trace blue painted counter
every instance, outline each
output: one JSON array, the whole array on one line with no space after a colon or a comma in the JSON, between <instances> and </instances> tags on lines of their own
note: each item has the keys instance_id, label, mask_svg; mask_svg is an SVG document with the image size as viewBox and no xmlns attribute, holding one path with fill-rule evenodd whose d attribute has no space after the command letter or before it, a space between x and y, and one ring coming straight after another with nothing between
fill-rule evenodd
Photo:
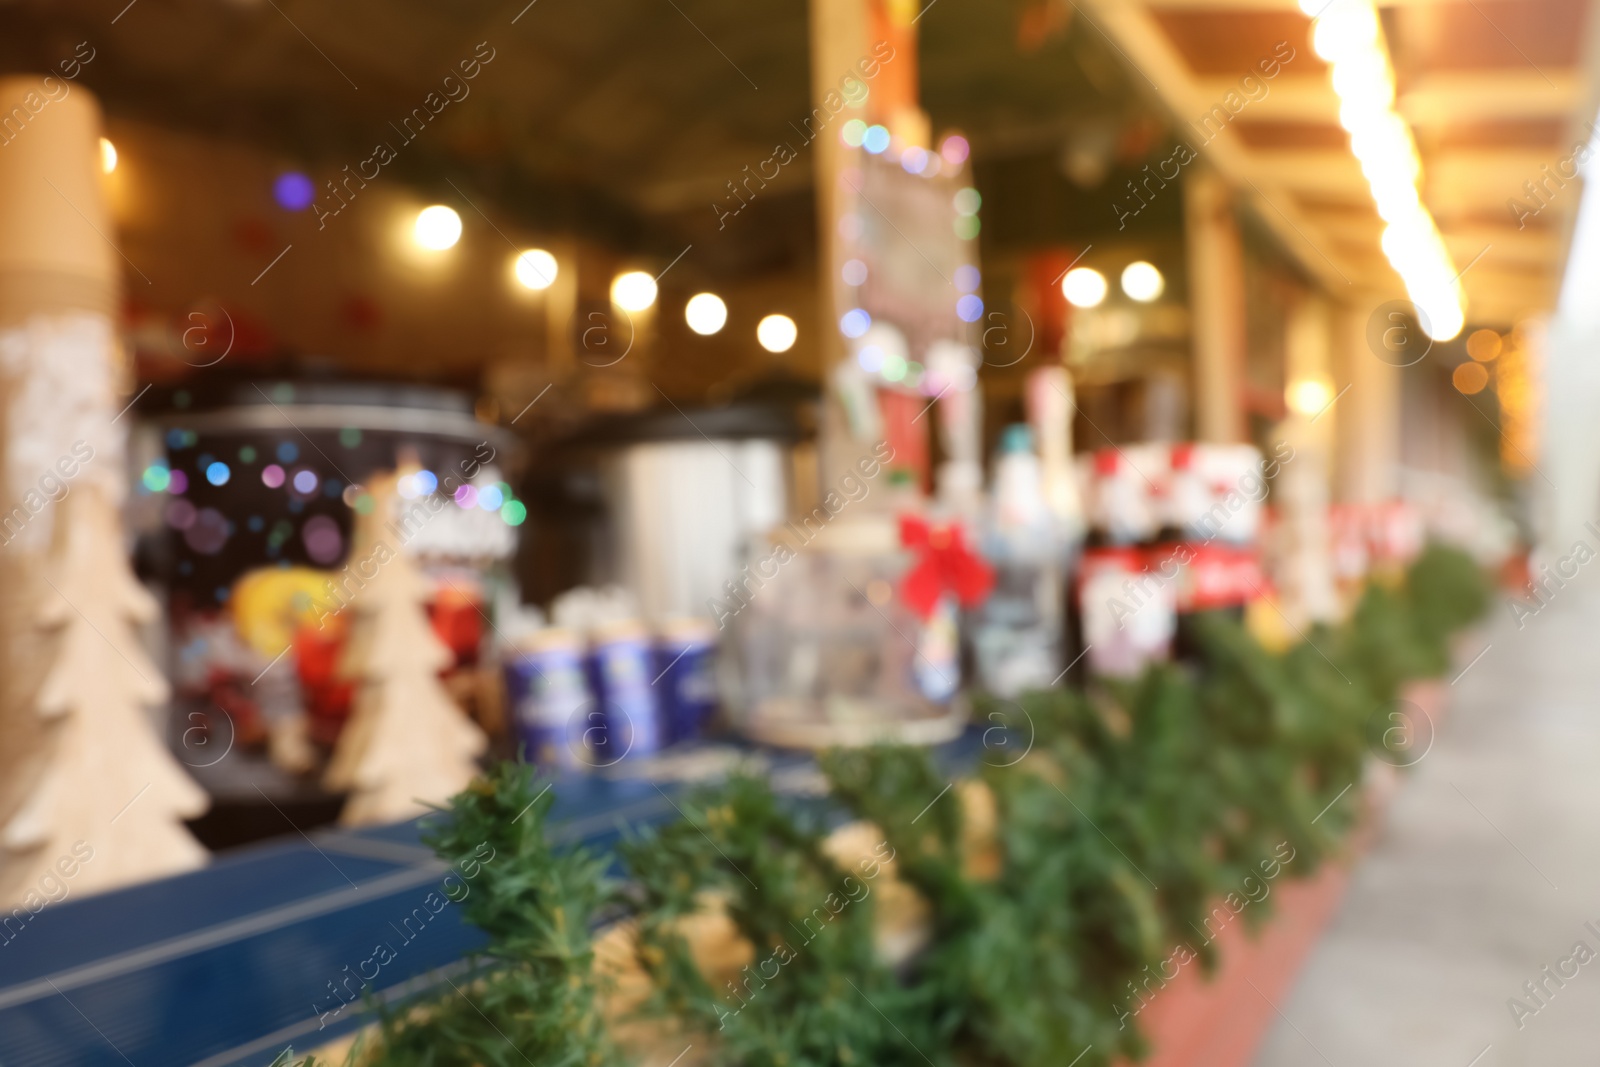
<instances>
[{"instance_id":1,"label":"blue painted counter","mask_svg":"<svg viewBox=\"0 0 1600 1067\"><path fill-rule=\"evenodd\" d=\"M314 832L224 854L204 869L132 888L48 905L0 948L0 1067L265 1067L288 1045L306 1051L368 1022L358 1002L341 1010L331 988L372 957L377 943L388 942L396 952L372 981L376 994L389 1000L440 982L482 938L451 906L400 929L441 882L447 869L419 842L417 821L356 832ZM673 796L684 787L647 780L575 777L556 780L550 827L557 840L606 847L623 828L677 817ZM781 792L807 792L817 773L806 757L772 757L772 777ZM945 753L961 763L977 748L975 730Z\"/></svg>"}]
</instances>

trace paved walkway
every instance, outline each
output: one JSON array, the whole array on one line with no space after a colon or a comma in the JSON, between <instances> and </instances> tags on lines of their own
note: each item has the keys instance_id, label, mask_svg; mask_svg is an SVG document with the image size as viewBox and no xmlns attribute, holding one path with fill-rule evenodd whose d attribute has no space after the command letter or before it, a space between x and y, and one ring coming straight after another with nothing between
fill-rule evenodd
<instances>
[{"instance_id":1,"label":"paved walkway","mask_svg":"<svg viewBox=\"0 0 1600 1067\"><path fill-rule=\"evenodd\" d=\"M1372 849L1356 869L1345 903L1303 971L1255 1062L1256 1067L1555 1067L1600 1063L1600 899L1600 584L1585 572L1519 630L1503 599L1497 600L1485 630L1490 649L1451 688L1451 707L1429 754L1413 767L1393 801ZM1507 1002L1515 996L1536 1013L1515 1020ZM1585 967L1572 956L1580 940L1596 955ZM1527 994L1523 983L1542 981L1544 1006Z\"/></svg>"}]
</instances>

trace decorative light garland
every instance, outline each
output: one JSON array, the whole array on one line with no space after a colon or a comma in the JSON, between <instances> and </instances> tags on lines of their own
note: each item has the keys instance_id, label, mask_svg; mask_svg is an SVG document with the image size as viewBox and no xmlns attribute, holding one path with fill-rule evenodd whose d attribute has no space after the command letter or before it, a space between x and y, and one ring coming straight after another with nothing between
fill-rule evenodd
<instances>
[{"instance_id":1,"label":"decorative light garland","mask_svg":"<svg viewBox=\"0 0 1600 1067\"><path fill-rule=\"evenodd\" d=\"M1465 324L1465 297L1452 261L1433 218L1419 197L1420 162L1410 128L1395 110L1395 81L1375 6L1368 0L1300 0L1301 11L1314 18L1313 49L1332 66L1332 84L1341 101L1339 123L1349 132L1352 150L1360 162L1380 215L1387 224L1382 237L1382 250L1403 281L1411 301L1419 310L1424 330L1437 341L1455 337Z\"/></svg>"}]
</instances>

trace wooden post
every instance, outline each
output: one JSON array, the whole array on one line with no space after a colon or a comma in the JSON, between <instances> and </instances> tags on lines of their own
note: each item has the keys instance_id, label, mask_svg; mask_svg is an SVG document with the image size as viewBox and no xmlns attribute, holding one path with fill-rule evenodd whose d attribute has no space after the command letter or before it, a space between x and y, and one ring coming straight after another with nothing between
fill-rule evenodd
<instances>
[{"instance_id":1,"label":"wooden post","mask_svg":"<svg viewBox=\"0 0 1600 1067\"><path fill-rule=\"evenodd\" d=\"M817 330L817 368L823 396L818 463L819 485L799 492L802 499L820 495L820 487L847 470L857 454L844 406L832 384L835 367L849 355L837 319L843 282L838 273L840 257L841 175L844 152L836 127L858 110L848 107L808 144L813 157L816 210L819 230L817 315L813 328ZM844 72L849 71L868 47L868 13L866 0L810 0L811 99L815 107L829 91L835 91Z\"/></svg>"},{"instance_id":2,"label":"wooden post","mask_svg":"<svg viewBox=\"0 0 1600 1067\"><path fill-rule=\"evenodd\" d=\"M1340 371L1337 389L1348 389L1335 407L1339 468L1339 498L1346 503L1373 504L1393 497L1398 491L1400 395L1400 377L1404 370L1394 362L1409 360L1408 348L1383 349L1384 357L1372 350L1367 336L1370 311L1384 302L1380 296L1338 306L1335 314L1334 333Z\"/></svg>"},{"instance_id":3,"label":"wooden post","mask_svg":"<svg viewBox=\"0 0 1600 1067\"><path fill-rule=\"evenodd\" d=\"M1232 192L1218 174L1197 167L1184 181L1185 217L1194 358L1195 435L1200 441L1237 442L1246 438L1242 412L1243 371L1246 342L1242 251L1232 201Z\"/></svg>"},{"instance_id":4,"label":"wooden post","mask_svg":"<svg viewBox=\"0 0 1600 1067\"><path fill-rule=\"evenodd\" d=\"M1281 521L1279 574L1280 610L1296 627L1337 620L1339 607L1332 564L1329 509L1334 428L1330 405L1336 391L1330 387L1325 396L1298 397L1288 404L1289 413L1278 429L1278 437L1293 448L1293 458L1282 465L1274 495ZM1290 390L1309 382L1330 384L1328 306L1322 297L1310 292L1301 296L1290 310L1285 332L1286 378Z\"/></svg>"}]
</instances>

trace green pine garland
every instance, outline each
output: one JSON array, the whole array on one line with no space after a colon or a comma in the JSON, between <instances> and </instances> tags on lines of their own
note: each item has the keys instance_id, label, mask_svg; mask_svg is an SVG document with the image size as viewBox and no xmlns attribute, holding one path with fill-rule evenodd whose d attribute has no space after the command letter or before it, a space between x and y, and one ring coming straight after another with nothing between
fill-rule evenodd
<instances>
[{"instance_id":1,"label":"green pine garland","mask_svg":"<svg viewBox=\"0 0 1600 1067\"><path fill-rule=\"evenodd\" d=\"M1355 820L1355 803L1332 803L1360 780L1375 718L1383 723L1404 682L1446 669L1451 637L1486 608L1490 591L1482 571L1460 551L1430 546L1395 588L1371 583L1345 626L1317 628L1284 654L1267 652L1234 623L1209 618L1196 625L1200 666L1157 665L1138 680L1092 693L1056 690L1023 696L1025 757L975 771L999 811L993 863L977 862L961 796L927 750L888 746L829 753L823 760L834 804L875 825L884 836L874 859L846 869L825 851L826 811L779 800L763 781L740 776L682 803L683 819L631 838L620 847L631 881L622 891L605 880L606 861L581 849L553 849L544 830L550 800L521 765L503 765L453 800L426 839L452 867L493 850L462 906L466 918L489 933L489 944L453 989L381 1014L376 1043L351 1057L372 1065L619 1067L625 1060L601 1024L592 932L600 918L626 913L637 922L636 956L653 986L639 1013L676 1031L715 1067L1057 1067L1065 1061L1095 1067L1147 1051L1136 1014L1182 967L1214 965L1213 933L1237 914L1253 926L1269 914L1264 882L1310 874ZM874 956L875 879L892 857L896 874L930 905L929 943L909 964L894 971ZM716 902L755 954L735 976L702 975L683 935L683 921Z\"/></svg>"},{"instance_id":2,"label":"green pine garland","mask_svg":"<svg viewBox=\"0 0 1600 1067\"><path fill-rule=\"evenodd\" d=\"M869 859L850 869L842 868L823 850L824 828L816 818L784 808L765 781L740 776L684 805L685 818L624 845L621 850L638 887L639 959L654 981L654 995L644 1011L710 1037L710 1063L754 1067L867 1067L924 1064L923 1053L935 1049L920 992L899 983L891 971L874 958L872 882L881 871L882 859ZM755 949L755 959L717 989L697 970L677 922L703 908L708 896L721 901L740 933Z\"/></svg>"}]
</instances>

